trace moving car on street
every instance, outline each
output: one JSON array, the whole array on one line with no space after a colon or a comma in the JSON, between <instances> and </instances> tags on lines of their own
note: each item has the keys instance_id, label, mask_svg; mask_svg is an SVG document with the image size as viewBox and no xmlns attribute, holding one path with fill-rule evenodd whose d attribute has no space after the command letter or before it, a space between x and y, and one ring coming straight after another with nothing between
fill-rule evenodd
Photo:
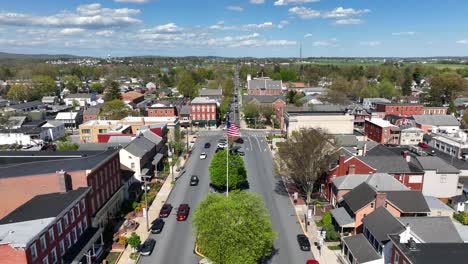
<instances>
[{"instance_id":1,"label":"moving car on street","mask_svg":"<svg viewBox=\"0 0 468 264\"><path fill-rule=\"evenodd\" d=\"M171 204L164 204L161 209L160 212L159 217L161 218L165 218L169 216L171 212L173 207L172 206Z\"/></svg>"},{"instance_id":2,"label":"moving car on street","mask_svg":"<svg viewBox=\"0 0 468 264\"><path fill-rule=\"evenodd\" d=\"M151 231L151 233L156 234L162 233L161 232L163 228L165 223L163 219L159 218L158 218L152 222Z\"/></svg>"},{"instance_id":3,"label":"moving car on street","mask_svg":"<svg viewBox=\"0 0 468 264\"><path fill-rule=\"evenodd\" d=\"M204 152L203 151L200 155L200 159L203 160L207 158L207 154Z\"/></svg>"},{"instance_id":4,"label":"moving car on street","mask_svg":"<svg viewBox=\"0 0 468 264\"><path fill-rule=\"evenodd\" d=\"M138 246L137 250L139 251L142 256L147 256L151 255L152 252L155 246L156 242L154 239L150 238L148 238L144 243L139 246Z\"/></svg>"},{"instance_id":5,"label":"moving car on street","mask_svg":"<svg viewBox=\"0 0 468 264\"><path fill-rule=\"evenodd\" d=\"M188 217L190 209L189 205L187 204L180 204L180 205L177 212L177 221L185 221Z\"/></svg>"},{"instance_id":6,"label":"moving car on street","mask_svg":"<svg viewBox=\"0 0 468 264\"><path fill-rule=\"evenodd\" d=\"M304 251L309 251L311 250L310 243L307 237L308 236L302 235L304 234L300 234L298 235L297 236L297 240L299 244L301 250Z\"/></svg>"},{"instance_id":7,"label":"moving car on street","mask_svg":"<svg viewBox=\"0 0 468 264\"><path fill-rule=\"evenodd\" d=\"M198 185L199 181L199 180L198 176L194 175L192 175L190 181L190 186L194 186Z\"/></svg>"},{"instance_id":8,"label":"moving car on street","mask_svg":"<svg viewBox=\"0 0 468 264\"><path fill-rule=\"evenodd\" d=\"M204 147L207 149L211 147L211 145L208 141L207 143L205 143Z\"/></svg>"}]
</instances>

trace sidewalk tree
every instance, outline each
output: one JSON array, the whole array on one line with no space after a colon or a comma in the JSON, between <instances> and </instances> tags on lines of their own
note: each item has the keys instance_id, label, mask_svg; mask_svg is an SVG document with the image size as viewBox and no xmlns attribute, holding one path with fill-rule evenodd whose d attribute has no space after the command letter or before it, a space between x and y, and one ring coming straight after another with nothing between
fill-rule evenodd
<instances>
[{"instance_id":1,"label":"sidewalk tree","mask_svg":"<svg viewBox=\"0 0 468 264\"><path fill-rule=\"evenodd\" d=\"M141 244L141 240L139 235L138 235L134 232L133 232L128 239L128 243L134 251L135 251L137 247Z\"/></svg>"},{"instance_id":2,"label":"sidewalk tree","mask_svg":"<svg viewBox=\"0 0 468 264\"><path fill-rule=\"evenodd\" d=\"M213 186L220 188L226 187L226 161L227 157L226 150L223 150L216 153L213 158L209 167L210 177L211 182ZM247 173L245 168L243 159L238 155L229 155L229 189L235 189L247 181Z\"/></svg>"},{"instance_id":3,"label":"sidewalk tree","mask_svg":"<svg viewBox=\"0 0 468 264\"><path fill-rule=\"evenodd\" d=\"M337 159L334 149L330 143L333 139L331 136L319 130L309 128L293 132L291 136L285 141L277 144L278 150L276 157L276 170L295 184L301 194L306 197L307 204L309 204L311 195L314 190L315 183L327 169L330 163Z\"/></svg>"},{"instance_id":4,"label":"sidewalk tree","mask_svg":"<svg viewBox=\"0 0 468 264\"><path fill-rule=\"evenodd\" d=\"M199 204L194 213L193 225L197 239L196 242L201 252L209 259L215 263L223 264L227 263L238 264L253 264L258 262L262 258L270 255L273 247L273 242L277 235L273 230L268 212L261 198L257 195L252 193L241 191L235 191L230 193L229 197L218 194L210 194Z\"/></svg>"}]
</instances>

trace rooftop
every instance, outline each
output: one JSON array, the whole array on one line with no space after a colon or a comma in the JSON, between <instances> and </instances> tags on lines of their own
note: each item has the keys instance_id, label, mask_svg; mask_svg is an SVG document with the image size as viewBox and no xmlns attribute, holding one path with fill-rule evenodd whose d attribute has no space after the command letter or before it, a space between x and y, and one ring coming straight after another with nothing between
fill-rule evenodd
<instances>
[{"instance_id":1,"label":"rooftop","mask_svg":"<svg viewBox=\"0 0 468 264\"><path fill-rule=\"evenodd\" d=\"M272 79L266 78L254 78L256 79L249 80L248 87L250 89L270 89L281 90L282 88L282 81L270 80Z\"/></svg>"},{"instance_id":2,"label":"rooftop","mask_svg":"<svg viewBox=\"0 0 468 264\"><path fill-rule=\"evenodd\" d=\"M78 93L76 94L68 94L65 98L71 99L80 98L91 98L92 96L92 94L84 93Z\"/></svg>"},{"instance_id":3,"label":"rooftop","mask_svg":"<svg viewBox=\"0 0 468 264\"><path fill-rule=\"evenodd\" d=\"M264 95L258 95L260 96L252 95L245 95L244 94L243 99L245 103L249 103L255 100L256 101L257 101L260 103L273 103L278 100L281 100L285 102L287 100L282 96Z\"/></svg>"},{"instance_id":4,"label":"rooftop","mask_svg":"<svg viewBox=\"0 0 468 264\"><path fill-rule=\"evenodd\" d=\"M408 188L392 176L386 173L375 173L373 174L352 174L335 178L333 181L334 186L339 190L351 190L355 188L364 182L373 187L379 191L407 190Z\"/></svg>"},{"instance_id":5,"label":"rooftop","mask_svg":"<svg viewBox=\"0 0 468 264\"><path fill-rule=\"evenodd\" d=\"M367 216L363 218L363 223L365 227L369 230L376 239L380 242L389 241L388 234L398 234L405 230L405 226L392 215L385 207L381 206Z\"/></svg>"},{"instance_id":6,"label":"rooftop","mask_svg":"<svg viewBox=\"0 0 468 264\"><path fill-rule=\"evenodd\" d=\"M426 243L456 243L463 242L450 217L446 216L441 216L439 217L399 217L398 220L405 225L409 225L412 233L416 234L415 235Z\"/></svg>"},{"instance_id":7,"label":"rooftop","mask_svg":"<svg viewBox=\"0 0 468 264\"><path fill-rule=\"evenodd\" d=\"M362 233L357 235L345 237L344 236L343 241L347 246L352 255L357 259L357 263L364 263L374 261L382 258L375 250Z\"/></svg>"},{"instance_id":8,"label":"rooftop","mask_svg":"<svg viewBox=\"0 0 468 264\"><path fill-rule=\"evenodd\" d=\"M420 124L436 126L460 126L460 123L455 116L449 115L413 115L413 119L414 119L416 123Z\"/></svg>"},{"instance_id":9,"label":"rooftop","mask_svg":"<svg viewBox=\"0 0 468 264\"><path fill-rule=\"evenodd\" d=\"M367 120L365 121L371 123L380 127L390 127L398 129L398 127L392 124L388 121L383 119L375 118L370 119L372 120Z\"/></svg>"},{"instance_id":10,"label":"rooftop","mask_svg":"<svg viewBox=\"0 0 468 264\"><path fill-rule=\"evenodd\" d=\"M143 136L138 136L129 143L124 149L133 155L141 158L142 157L150 151L156 146L153 142Z\"/></svg>"},{"instance_id":11,"label":"rooftop","mask_svg":"<svg viewBox=\"0 0 468 264\"><path fill-rule=\"evenodd\" d=\"M198 91L200 92L199 93L200 97L215 96L222 96L222 89L202 89Z\"/></svg>"},{"instance_id":12,"label":"rooftop","mask_svg":"<svg viewBox=\"0 0 468 264\"><path fill-rule=\"evenodd\" d=\"M193 104L215 104L217 100L211 99L208 97L197 97L195 98L190 102Z\"/></svg>"},{"instance_id":13,"label":"rooftop","mask_svg":"<svg viewBox=\"0 0 468 264\"><path fill-rule=\"evenodd\" d=\"M445 161L440 158L436 156L416 156L416 159L424 170L434 170L438 173L449 173L456 174L460 172L459 170Z\"/></svg>"}]
</instances>

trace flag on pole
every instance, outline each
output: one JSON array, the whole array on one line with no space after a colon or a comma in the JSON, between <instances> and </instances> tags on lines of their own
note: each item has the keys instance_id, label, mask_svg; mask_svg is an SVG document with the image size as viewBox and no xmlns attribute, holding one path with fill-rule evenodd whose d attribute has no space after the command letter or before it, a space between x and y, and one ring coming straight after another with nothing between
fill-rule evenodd
<instances>
[{"instance_id":1,"label":"flag on pole","mask_svg":"<svg viewBox=\"0 0 468 264\"><path fill-rule=\"evenodd\" d=\"M227 125L227 136L230 137L240 137L240 130L239 132L240 127L237 124L228 122Z\"/></svg>"}]
</instances>

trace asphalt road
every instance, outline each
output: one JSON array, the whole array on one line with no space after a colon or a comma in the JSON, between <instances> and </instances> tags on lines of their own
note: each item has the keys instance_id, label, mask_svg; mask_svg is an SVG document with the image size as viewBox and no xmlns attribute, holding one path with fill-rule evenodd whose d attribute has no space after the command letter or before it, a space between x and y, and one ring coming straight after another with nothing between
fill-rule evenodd
<instances>
[{"instance_id":1,"label":"asphalt road","mask_svg":"<svg viewBox=\"0 0 468 264\"><path fill-rule=\"evenodd\" d=\"M273 176L273 161L271 152L265 138L258 132L242 132L241 136L244 140L244 147L246 150L246 154L244 158L246 167L248 174L249 190L262 196L266 206L269 210L273 228L278 234L278 238L274 243L274 254L264 263L291 264L305 264L307 259L313 259L312 252L305 252L300 250L296 238L297 234L303 233L280 176Z\"/></svg>"},{"instance_id":2,"label":"asphalt road","mask_svg":"<svg viewBox=\"0 0 468 264\"><path fill-rule=\"evenodd\" d=\"M219 136L200 137L195 143L193 153L191 157L186 164L185 168L186 172L179 178L167 202L172 204L173 208L170 216L165 219L165 226L160 234L153 234L149 235L156 240L156 245L154 250L150 256L145 257L141 257L139 263L144 264L161 264L165 263L172 264L190 264L197 263L201 259L193 253L194 247L195 239L191 223L194 210L198 204L209 192L209 176L208 167L214 154ZM183 203L188 203L190 207L190 213L186 222L177 222L176 217L177 207ZM191 175L197 175L200 181L198 186L189 186L189 180ZM209 155L204 161L199 158L201 152L205 152ZM204 149L204 145L207 141L211 143L211 149Z\"/></svg>"}]
</instances>

